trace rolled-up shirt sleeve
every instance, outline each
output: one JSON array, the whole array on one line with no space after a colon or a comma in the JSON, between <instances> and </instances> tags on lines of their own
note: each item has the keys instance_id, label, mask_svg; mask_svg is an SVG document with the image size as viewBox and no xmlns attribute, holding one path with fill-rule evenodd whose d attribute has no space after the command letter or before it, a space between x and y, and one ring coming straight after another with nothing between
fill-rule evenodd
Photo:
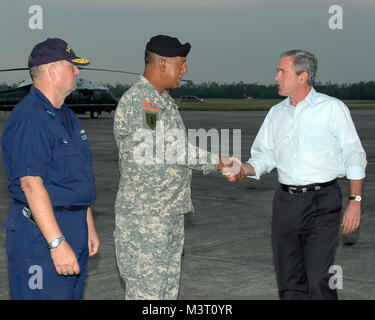
<instances>
[{"instance_id":1,"label":"rolled-up shirt sleeve","mask_svg":"<svg viewBox=\"0 0 375 320\"><path fill-rule=\"evenodd\" d=\"M30 119L24 119L16 123L12 131L12 148L10 153L11 161L11 179L14 180L24 176L40 176L44 181L47 175L51 160L51 148L47 134L42 123L40 123L32 118Z\"/></svg>"},{"instance_id":2,"label":"rolled-up shirt sleeve","mask_svg":"<svg viewBox=\"0 0 375 320\"><path fill-rule=\"evenodd\" d=\"M342 150L346 171L346 177L350 180L362 180L365 176L365 169L367 165L366 154L363 148L360 140L351 117L349 109L340 101L338 101L338 111L334 123L335 130L339 144Z\"/></svg>"},{"instance_id":3,"label":"rolled-up shirt sleeve","mask_svg":"<svg viewBox=\"0 0 375 320\"><path fill-rule=\"evenodd\" d=\"M254 167L255 172L255 176L249 176L250 178L259 179L263 174L271 172L276 166L274 151L274 143L270 126L271 110L267 115L254 141L250 151L251 156L247 162Z\"/></svg>"}]
</instances>

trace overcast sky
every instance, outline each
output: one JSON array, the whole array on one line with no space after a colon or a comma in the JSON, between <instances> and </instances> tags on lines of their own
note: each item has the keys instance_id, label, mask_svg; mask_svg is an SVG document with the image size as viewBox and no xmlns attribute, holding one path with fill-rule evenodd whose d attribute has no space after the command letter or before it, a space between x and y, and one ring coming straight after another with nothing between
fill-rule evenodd
<instances>
[{"instance_id":1,"label":"overcast sky","mask_svg":"<svg viewBox=\"0 0 375 320\"><path fill-rule=\"evenodd\" d=\"M177 36L182 43L191 42L192 49L188 57L188 74L184 77L197 83L215 81L221 83L238 82L269 84L274 83L275 70L280 54L285 51L297 48L305 49L315 54L319 60L317 80L322 82L347 83L374 80L375 35L375 0L179 0L0 0L0 44L1 52L0 69L24 67L33 46L49 37L60 37L68 42L77 55L91 60L90 67L116 69L142 73L144 68L143 62L145 45L152 36L162 34ZM98 82L131 83L138 77L109 73L82 71L81 76ZM39 5L43 11L43 29L30 29L29 20L36 17L28 11L32 5ZM0 81L11 83L28 78L27 72L0 73ZM342 10L342 29L331 29L328 22L340 28L339 11L329 12L331 5L338 5Z\"/></svg>"}]
</instances>

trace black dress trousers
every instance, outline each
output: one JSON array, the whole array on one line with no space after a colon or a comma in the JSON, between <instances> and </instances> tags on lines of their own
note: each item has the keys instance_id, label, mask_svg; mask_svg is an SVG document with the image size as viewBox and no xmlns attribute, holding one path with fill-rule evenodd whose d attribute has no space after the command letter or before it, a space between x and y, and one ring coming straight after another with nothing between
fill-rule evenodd
<instances>
[{"instance_id":1,"label":"black dress trousers","mask_svg":"<svg viewBox=\"0 0 375 320\"><path fill-rule=\"evenodd\" d=\"M273 202L272 233L272 246L280 299L337 299L337 290L329 286L330 278L334 275L329 273L329 269L334 263L334 259L339 233L342 202L340 186L336 183L320 190L297 194L290 194L279 186L275 193Z\"/></svg>"}]
</instances>

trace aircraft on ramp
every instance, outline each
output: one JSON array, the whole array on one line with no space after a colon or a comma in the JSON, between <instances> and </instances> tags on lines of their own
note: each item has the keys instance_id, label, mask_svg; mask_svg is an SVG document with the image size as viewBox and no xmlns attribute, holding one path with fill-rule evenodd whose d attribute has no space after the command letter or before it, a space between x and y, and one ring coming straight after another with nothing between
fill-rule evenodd
<instances>
[{"instance_id":1,"label":"aircraft on ramp","mask_svg":"<svg viewBox=\"0 0 375 320\"><path fill-rule=\"evenodd\" d=\"M107 87L98 85L88 79L78 78L77 81L77 87L65 100L65 102L69 108L78 114L84 114L89 111L91 118L96 119L103 112L110 112L116 109L118 101L112 94ZM14 88L10 88L6 90L0 91L0 111L12 111L15 105L21 101L28 93L32 84L31 78L23 81ZM128 74L139 75L138 73L116 70L89 68L83 68L79 67L79 69L85 70L102 71L124 73ZM15 68L13 69L8 69L0 70L0 72L17 71L28 70L28 68Z\"/></svg>"}]
</instances>

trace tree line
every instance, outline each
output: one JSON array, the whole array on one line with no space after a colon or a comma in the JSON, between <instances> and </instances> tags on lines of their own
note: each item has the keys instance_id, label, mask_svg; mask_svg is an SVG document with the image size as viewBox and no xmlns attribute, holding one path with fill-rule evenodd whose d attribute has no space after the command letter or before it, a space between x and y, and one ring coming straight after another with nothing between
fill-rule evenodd
<instances>
[{"instance_id":1,"label":"tree line","mask_svg":"<svg viewBox=\"0 0 375 320\"><path fill-rule=\"evenodd\" d=\"M171 90L172 97L177 98L183 95L193 95L202 98L207 98L240 99L246 98L263 99L276 99L280 98L276 84L266 85L255 83L250 84L242 82L237 82L220 84L216 82L205 82L197 85L190 81L184 83L178 88ZM319 82L315 83L314 88L319 92L344 100L375 100L375 81L364 82L362 81L358 83L346 84L336 84L329 82L323 83ZM108 83L105 84L116 98L120 98L125 91L129 89L131 85L117 83L114 85ZM0 85L0 91L9 88L5 82Z\"/></svg>"},{"instance_id":2,"label":"tree line","mask_svg":"<svg viewBox=\"0 0 375 320\"><path fill-rule=\"evenodd\" d=\"M224 98L233 99L249 98L260 99L277 99L281 97L278 94L278 89L276 84L268 85L264 85L256 83L249 84L242 82L236 82L229 84L225 83L221 84L214 82L206 82L199 84L195 84L191 82L184 83L178 88L171 90L172 97L176 98L185 95L193 95L202 98ZM314 88L319 92L344 100L375 100L375 81L347 84L336 84L329 82L323 83L319 82L315 83ZM120 97L131 85L116 84L116 85L107 84L112 93L116 97Z\"/></svg>"}]
</instances>

